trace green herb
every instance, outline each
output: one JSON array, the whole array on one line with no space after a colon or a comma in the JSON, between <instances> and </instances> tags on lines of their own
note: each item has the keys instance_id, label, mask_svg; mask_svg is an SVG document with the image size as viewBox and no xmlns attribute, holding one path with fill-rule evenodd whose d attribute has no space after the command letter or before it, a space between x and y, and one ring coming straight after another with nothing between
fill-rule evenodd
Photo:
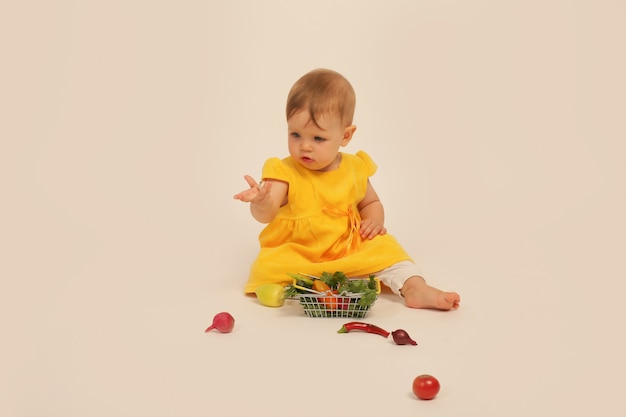
<instances>
[{"instance_id":1,"label":"green herb","mask_svg":"<svg viewBox=\"0 0 626 417\"><path fill-rule=\"evenodd\" d=\"M369 290L371 291L364 293L358 302L360 306L365 307L369 306L374 303L377 297L377 294L375 290L373 291Z\"/></svg>"},{"instance_id":2,"label":"green herb","mask_svg":"<svg viewBox=\"0 0 626 417\"><path fill-rule=\"evenodd\" d=\"M296 288L292 285L288 285L286 286L285 287L284 298L289 299L287 298L292 298L301 293L301 290L300 290Z\"/></svg>"},{"instance_id":3,"label":"green herb","mask_svg":"<svg viewBox=\"0 0 626 417\"><path fill-rule=\"evenodd\" d=\"M320 279L328 285L331 289L335 289L339 290L348 280L347 276L342 272L338 271L333 273L325 272L321 273Z\"/></svg>"},{"instance_id":4,"label":"green herb","mask_svg":"<svg viewBox=\"0 0 626 417\"><path fill-rule=\"evenodd\" d=\"M368 287L373 290L376 290L377 288L377 284L375 278L375 274L374 276L373 274L369 276Z\"/></svg>"}]
</instances>

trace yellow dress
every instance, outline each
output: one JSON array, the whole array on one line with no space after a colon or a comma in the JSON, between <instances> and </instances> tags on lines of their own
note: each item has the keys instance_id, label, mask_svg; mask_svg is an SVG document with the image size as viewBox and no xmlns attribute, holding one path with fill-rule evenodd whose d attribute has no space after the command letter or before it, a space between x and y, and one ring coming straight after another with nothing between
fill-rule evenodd
<instances>
[{"instance_id":1,"label":"yellow dress","mask_svg":"<svg viewBox=\"0 0 626 417\"><path fill-rule=\"evenodd\" d=\"M279 209L277 216L259 234L260 252L251 267L249 278L244 289L244 293L253 293L257 286L268 283L290 284L292 280L287 273L304 273L318 276L323 272L342 272L349 276L365 276L383 269L403 260L412 260L391 234L380 235L370 240L361 238L359 232L361 218L357 208L358 203L364 198L369 177L376 172L377 166L366 152L360 151L355 154L342 153L341 165L333 171L321 172L306 169L290 157L268 159L263 167L262 178L280 180L289 183L287 203Z\"/></svg>"}]
</instances>

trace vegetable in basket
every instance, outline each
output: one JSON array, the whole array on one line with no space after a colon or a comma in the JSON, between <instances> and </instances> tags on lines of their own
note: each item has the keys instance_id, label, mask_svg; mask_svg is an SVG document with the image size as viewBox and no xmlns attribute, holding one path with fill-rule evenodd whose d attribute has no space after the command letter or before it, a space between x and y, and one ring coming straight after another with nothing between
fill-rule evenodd
<instances>
[{"instance_id":1,"label":"vegetable in basket","mask_svg":"<svg viewBox=\"0 0 626 417\"><path fill-rule=\"evenodd\" d=\"M324 293L330 292L329 297L325 297L320 301L329 308L332 309L341 308L346 302L346 300L341 300L341 295L348 295L359 294L358 306L367 307L372 305L376 301L378 293L376 280L374 275L370 275L368 279L349 279L341 270L333 273L328 272L324 272L318 277L312 277L301 274L288 274L294 279L294 283L285 287L285 298L292 298L300 294L306 294L308 289Z\"/></svg>"}]
</instances>

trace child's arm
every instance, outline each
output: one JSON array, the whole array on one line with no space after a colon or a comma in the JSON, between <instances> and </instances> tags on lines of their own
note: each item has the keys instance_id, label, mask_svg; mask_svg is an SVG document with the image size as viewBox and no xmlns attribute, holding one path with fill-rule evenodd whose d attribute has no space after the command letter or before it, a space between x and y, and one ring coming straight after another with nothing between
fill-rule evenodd
<instances>
[{"instance_id":1,"label":"child's arm","mask_svg":"<svg viewBox=\"0 0 626 417\"><path fill-rule=\"evenodd\" d=\"M363 239L372 239L378 235L384 235L387 231L384 225L384 208L376 192L370 182L368 181L365 197L363 199L357 206L362 218L360 229L360 234Z\"/></svg>"},{"instance_id":2,"label":"child's arm","mask_svg":"<svg viewBox=\"0 0 626 417\"><path fill-rule=\"evenodd\" d=\"M286 182L275 180L267 180L262 182L263 184L258 183L250 176L246 175L244 178L249 183L250 188L235 195L234 198L244 202L249 202L252 216L261 223L269 223L274 219L280 207L286 203L288 185Z\"/></svg>"}]
</instances>

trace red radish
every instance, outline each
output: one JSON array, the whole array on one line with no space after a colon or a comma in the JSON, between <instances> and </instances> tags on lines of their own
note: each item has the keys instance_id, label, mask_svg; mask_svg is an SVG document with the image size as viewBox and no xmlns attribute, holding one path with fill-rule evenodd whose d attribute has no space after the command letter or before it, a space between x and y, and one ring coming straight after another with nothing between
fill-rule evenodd
<instances>
[{"instance_id":1,"label":"red radish","mask_svg":"<svg viewBox=\"0 0 626 417\"><path fill-rule=\"evenodd\" d=\"M204 332L208 332L215 329L222 333L228 333L232 331L234 327L235 321L232 315L227 312L220 312L214 316L212 324Z\"/></svg>"}]
</instances>

